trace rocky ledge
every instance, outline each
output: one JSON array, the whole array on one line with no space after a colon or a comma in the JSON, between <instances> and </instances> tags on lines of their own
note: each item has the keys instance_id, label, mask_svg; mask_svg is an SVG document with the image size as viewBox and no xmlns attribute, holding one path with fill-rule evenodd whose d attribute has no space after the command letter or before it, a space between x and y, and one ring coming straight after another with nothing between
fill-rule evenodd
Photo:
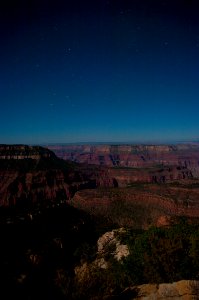
<instances>
[{"instance_id":1,"label":"rocky ledge","mask_svg":"<svg viewBox=\"0 0 199 300\"><path fill-rule=\"evenodd\" d=\"M113 179L108 176L106 168L88 166L84 167L76 163L68 162L58 158L53 152L48 149L38 146L16 145L0 145L0 206L12 206L18 204L23 207L35 203L47 203L53 201L64 201L70 199L76 191L85 188L94 188L101 185L104 186L114 186Z\"/></svg>"},{"instance_id":2,"label":"rocky ledge","mask_svg":"<svg viewBox=\"0 0 199 300\"><path fill-rule=\"evenodd\" d=\"M26 159L32 159L37 160L43 158L50 158L55 157L55 154L51 151L46 148L45 148L38 146L18 145L7 145L1 144L0 147L0 159L13 159L17 160Z\"/></svg>"},{"instance_id":3,"label":"rocky ledge","mask_svg":"<svg viewBox=\"0 0 199 300\"><path fill-rule=\"evenodd\" d=\"M198 300L199 298L199 281L191 280L183 280L176 282L172 283L152 284L144 284L136 288L138 292L137 298L133 298L136 300L155 300L153 299L160 300L171 300L169 299L176 300Z\"/></svg>"}]
</instances>

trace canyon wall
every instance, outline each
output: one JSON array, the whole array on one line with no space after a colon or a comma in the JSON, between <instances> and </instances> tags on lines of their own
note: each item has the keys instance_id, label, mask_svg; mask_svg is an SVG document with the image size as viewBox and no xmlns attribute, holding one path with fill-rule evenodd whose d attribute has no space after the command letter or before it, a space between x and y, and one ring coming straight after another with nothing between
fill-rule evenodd
<instances>
[{"instance_id":1,"label":"canyon wall","mask_svg":"<svg viewBox=\"0 0 199 300\"><path fill-rule=\"evenodd\" d=\"M52 151L41 147L18 145L0 145L0 206L8 206L19 205L22 207L36 203L42 204L46 204L53 201L64 201L70 199L74 194L78 190L86 188L95 188L100 185L105 186L113 186L113 180L107 175L107 171L108 170L96 167L85 167L72 163L72 164L59 159Z\"/></svg>"},{"instance_id":2,"label":"canyon wall","mask_svg":"<svg viewBox=\"0 0 199 300\"><path fill-rule=\"evenodd\" d=\"M178 145L52 145L46 146L51 150L59 157L68 160L80 163L93 164L114 167L121 167L144 168L158 165L165 166L177 166L187 168L192 172L194 176L199 176L199 144L180 144Z\"/></svg>"},{"instance_id":3,"label":"canyon wall","mask_svg":"<svg viewBox=\"0 0 199 300\"><path fill-rule=\"evenodd\" d=\"M23 159L30 159L37 160L43 158L51 158L55 157L55 154L51 151L45 148L38 146L17 145L10 145L0 144L0 160L3 159L18 159L16 160Z\"/></svg>"},{"instance_id":4,"label":"canyon wall","mask_svg":"<svg viewBox=\"0 0 199 300\"><path fill-rule=\"evenodd\" d=\"M182 180L197 179L199 178L199 144L180 144L178 145L54 145L48 146L57 156L65 160L67 160L88 165L92 164L108 168L109 177L114 179L115 185L122 186L127 186L135 182L153 182L162 183Z\"/></svg>"},{"instance_id":5,"label":"canyon wall","mask_svg":"<svg viewBox=\"0 0 199 300\"><path fill-rule=\"evenodd\" d=\"M46 204L52 202L56 202L69 200L74 196L77 191L84 189L93 189L101 187L130 187L138 183L157 183L162 184L175 181L181 182L194 183L196 176L192 169L187 166L181 164L175 165L164 164L158 165L153 160L149 160L151 165L137 167L109 166L80 163L63 160L59 158L50 150L42 147L18 145L0 145L0 206L12 206L17 204L22 206L31 205L35 203ZM176 150L168 146L151 146L147 147L139 146L140 151L149 151L153 153L160 153L173 152L188 151L189 147ZM195 156L189 152L189 156L190 166L193 162L197 155L197 147L192 147L190 151L194 152ZM132 146L121 146L124 152L132 151ZM111 146L103 146L103 151L110 154Z\"/></svg>"}]
</instances>

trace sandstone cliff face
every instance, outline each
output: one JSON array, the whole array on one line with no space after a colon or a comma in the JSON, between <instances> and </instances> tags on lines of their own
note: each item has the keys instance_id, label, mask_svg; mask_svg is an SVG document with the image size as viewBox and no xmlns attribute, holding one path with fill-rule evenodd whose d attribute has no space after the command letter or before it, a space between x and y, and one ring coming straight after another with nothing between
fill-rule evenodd
<instances>
[{"instance_id":1,"label":"sandstone cliff face","mask_svg":"<svg viewBox=\"0 0 199 300\"><path fill-rule=\"evenodd\" d=\"M176 165L187 167L188 166L194 166L198 167L199 157L199 145L183 144L177 145L100 145L96 146L88 145L60 145L48 146L48 148L52 150L59 157L67 160L71 160L76 162L94 164L112 166L135 167L145 167L150 166L155 164Z\"/></svg>"},{"instance_id":2,"label":"sandstone cliff face","mask_svg":"<svg viewBox=\"0 0 199 300\"><path fill-rule=\"evenodd\" d=\"M20 204L26 206L27 204L40 202L51 201L64 199L68 199L70 195L70 191L69 186L64 178L64 173L56 170L52 172L48 171L43 171L21 172L17 172L13 173L8 171L0 174L2 179L1 181L0 196L1 201L0 204L6 206L12 206L16 204ZM5 179L6 177L7 183L3 184Z\"/></svg>"},{"instance_id":3,"label":"sandstone cliff face","mask_svg":"<svg viewBox=\"0 0 199 300\"><path fill-rule=\"evenodd\" d=\"M190 280L180 280L182 281L172 283L152 284L145 284L137 287L138 294L136 298L132 299L139 300L171 300L198 300L199 298L199 283L198 281Z\"/></svg>"},{"instance_id":4,"label":"sandstone cliff face","mask_svg":"<svg viewBox=\"0 0 199 300\"><path fill-rule=\"evenodd\" d=\"M113 182L111 178L108 177L105 169L95 168L85 168L75 164L72 165L57 158L54 153L47 149L40 147L19 146L17 145L14 146L0 145L0 205L6 206L19 205L24 206L35 203L45 204L51 201L64 201L71 198L77 190L85 188L94 188L101 185L106 186L112 186Z\"/></svg>"},{"instance_id":5,"label":"sandstone cliff face","mask_svg":"<svg viewBox=\"0 0 199 300\"><path fill-rule=\"evenodd\" d=\"M80 163L89 164L93 164L103 166L109 166L111 177L115 178L117 182L121 187L137 181L154 182L164 182L193 178L199 178L199 144L180 144L178 145L99 145L95 146L89 145L66 145L62 146L60 145L48 146L48 148L55 152L58 157Z\"/></svg>"},{"instance_id":6,"label":"sandstone cliff face","mask_svg":"<svg viewBox=\"0 0 199 300\"><path fill-rule=\"evenodd\" d=\"M5 206L19 204L23 205L29 203L45 203L49 201L64 201L72 198L76 191L86 189L101 187L129 187L134 184L142 182L149 183L164 183L174 181L193 180L194 177L191 170L184 166L153 166L142 168L137 168L111 167L87 164L79 164L58 159L52 151L41 147L32 147L21 145L10 146L8 145L0 145L0 204ZM193 199L187 196L186 205L185 209L193 211L192 207L196 207L197 202L194 195ZM159 195L155 195L152 199L153 203L168 203L169 208L177 203L159 200ZM99 149L105 153L110 153L110 146L104 146ZM173 148L165 147L161 146L160 150L165 152L174 151ZM124 146L121 151L128 152L132 151L132 146ZM157 146L149 146L150 151L156 151ZM101 197L100 206L103 202L105 208L107 201L103 201L104 197ZM143 148L140 145L142 151L147 150L147 147ZM86 151L92 150L87 146ZM149 199L148 194L145 199ZM141 196L144 200L145 195ZM138 197L140 199L140 194L139 192ZM198 208L196 211L198 216Z\"/></svg>"},{"instance_id":7,"label":"sandstone cliff face","mask_svg":"<svg viewBox=\"0 0 199 300\"><path fill-rule=\"evenodd\" d=\"M161 166L159 167L154 166L147 168L113 168L109 169L109 176L115 179L119 187L120 186L128 186L136 182L160 183L164 183L168 182L184 180L193 179L194 177L191 171L185 167L175 166L165 167L167 166Z\"/></svg>"},{"instance_id":8,"label":"sandstone cliff face","mask_svg":"<svg viewBox=\"0 0 199 300\"><path fill-rule=\"evenodd\" d=\"M14 160L29 159L38 160L42 158L51 158L55 157L55 154L51 151L45 148L38 146L17 145L5 145L1 144L0 147L0 160L3 159L16 159Z\"/></svg>"}]
</instances>

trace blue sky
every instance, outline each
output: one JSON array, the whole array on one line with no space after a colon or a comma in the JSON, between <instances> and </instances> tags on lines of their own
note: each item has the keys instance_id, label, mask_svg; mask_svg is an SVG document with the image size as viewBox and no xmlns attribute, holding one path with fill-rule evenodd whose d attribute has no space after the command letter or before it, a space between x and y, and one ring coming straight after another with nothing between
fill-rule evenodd
<instances>
[{"instance_id":1,"label":"blue sky","mask_svg":"<svg viewBox=\"0 0 199 300\"><path fill-rule=\"evenodd\" d=\"M0 51L0 97L1 101L0 120L0 143L34 143L107 142L165 142L198 139L199 113L199 23L197 19L198 5L189 5L187 1L98 1L92 4L88 1L83 2L77 1L73 5L71 1L31 1L27 4L20 0L17 7L3 6L0 31L2 44Z\"/></svg>"}]
</instances>

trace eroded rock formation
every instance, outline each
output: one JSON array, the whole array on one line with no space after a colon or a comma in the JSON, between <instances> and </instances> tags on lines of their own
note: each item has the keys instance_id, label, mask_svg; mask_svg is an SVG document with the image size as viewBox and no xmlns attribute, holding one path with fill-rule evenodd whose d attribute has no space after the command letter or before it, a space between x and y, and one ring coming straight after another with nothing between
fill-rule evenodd
<instances>
[{"instance_id":1,"label":"eroded rock formation","mask_svg":"<svg viewBox=\"0 0 199 300\"><path fill-rule=\"evenodd\" d=\"M21 145L0 145L0 206L10 206L18 204L24 206L34 203L46 204L47 202L54 201L64 201L71 198L77 190L85 188L94 188L101 185L106 186L113 186L113 180L107 176L107 171L100 168L86 168L77 164L66 162L57 158L53 152L47 149L40 147L32 147Z\"/></svg>"},{"instance_id":2,"label":"eroded rock formation","mask_svg":"<svg viewBox=\"0 0 199 300\"><path fill-rule=\"evenodd\" d=\"M0 159L11 159L18 160L29 159L38 160L42 158L55 158L55 154L51 151L45 148L38 146L17 145L7 145L1 144L0 147Z\"/></svg>"},{"instance_id":3,"label":"eroded rock formation","mask_svg":"<svg viewBox=\"0 0 199 300\"><path fill-rule=\"evenodd\" d=\"M115 178L115 185L125 186L134 182L154 182L161 183L185 179L199 178L199 144L180 144L178 145L94 145L96 146L88 145L58 145L48 146L48 148L55 152L58 157L78 163L99 165L109 167L109 174L111 178Z\"/></svg>"},{"instance_id":4,"label":"eroded rock formation","mask_svg":"<svg viewBox=\"0 0 199 300\"><path fill-rule=\"evenodd\" d=\"M123 231L125 232L125 229L121 228L116 230L115 230L108 232L107 232L99 238L97 242L98 250L98 254L101 255L102 255L108 251L108 247L109 248L113 247L114 248L111 252L111 253L116 260L119 261L123 258L129 255L129 251L127 245L121 244L120 240L116 238L118 233L120 234L124 232Z\"/></svg>"},{"instance_id":5,"label":"eroded rock formation","mask_svg":"<svg viewBox=\"0 0 199 300\"><path fill-rule=\"evenodd\" d=\"M155 300L171 300L169 299L178 300L198 300L199 298L199 283L198 281L190 280L183 280L176 282L172 283L152 284L145 284L137 287L138 294L136 298L132 299L139 300Z\"/></svg>"},{"instance_id":6,"label":"eroded rock formation","mask_svg":"<svg viewBox=\"0 0 199 300\"><path fill-rule=\"evenodd\" d=\"M158 164L169 166L179 166L187 168L193 172L198 175L199 173L199 144L180 144L178 145L52 145L47 147L56 153L57 156L66 160L70 160L81 163L93 164L110 166L131 167L148 167L153 166Z\"/></svg>"}]
</instances>

